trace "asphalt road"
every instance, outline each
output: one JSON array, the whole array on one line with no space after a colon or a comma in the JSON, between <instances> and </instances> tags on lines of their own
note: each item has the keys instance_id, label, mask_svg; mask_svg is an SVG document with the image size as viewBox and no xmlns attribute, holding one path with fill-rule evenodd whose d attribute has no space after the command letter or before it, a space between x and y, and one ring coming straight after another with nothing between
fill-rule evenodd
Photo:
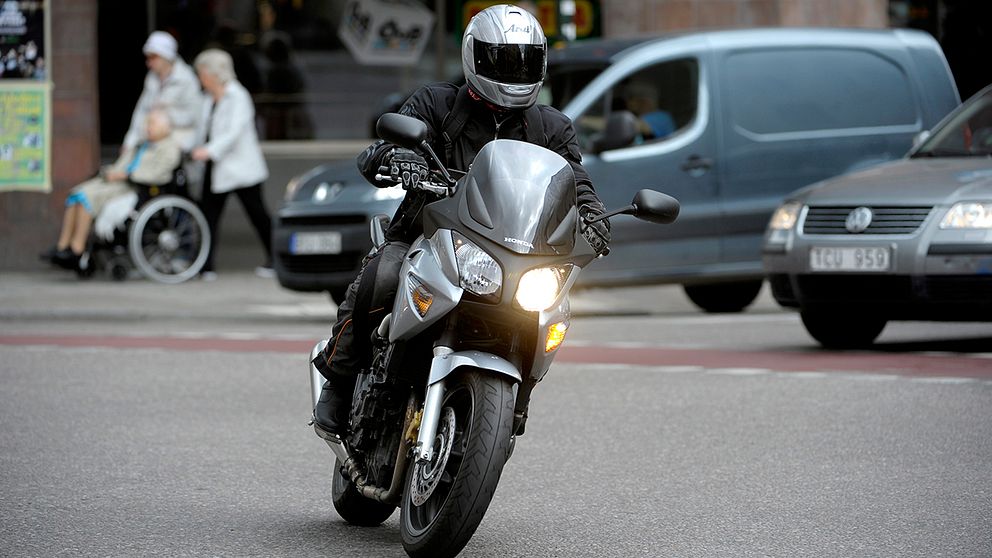
<instances>
[{"instance_id":1,"label":"asphalt road","mask_svg":"<svg viewBox=\"0 0 992 558\"><path fill-rule=\"evenodd\" d=\"M837 556L992 556L992 328L986 324L895 324L885 331L878 351L834 354L814 348L794 317L760 301L754 310L732 318L696 314L671 289L587 293L560 360L534 394L527 434L521 438L487 516L463 555L484 557ZM321 311L294 316L274 308L246 319L140 315L105 316L82 310L63 320L19 306L0 290L0 556L402 556L396 514L379 529L352 528L340 520L329 501L330 452L306 425L309 409L305 346L328 329ZM294 303L314 308L324 300L304 298ZM601 311L612 300L623 316Z\"/></svg>"}]
</instances>

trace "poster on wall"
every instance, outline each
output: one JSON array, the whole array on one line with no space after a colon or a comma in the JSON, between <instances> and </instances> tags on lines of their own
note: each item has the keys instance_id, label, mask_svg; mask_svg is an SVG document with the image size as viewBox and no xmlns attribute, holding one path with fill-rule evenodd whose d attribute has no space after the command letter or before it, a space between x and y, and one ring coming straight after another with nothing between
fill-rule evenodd
<instances>
[{"instance_id":1,"label":"poster on wall","mask_svg":"<svg viewBox=\"0 0 992 558\"><path fill-rule=\"evenodd\" d=\"M46 192L51 190L50 175L51 108L49 69L46 60L48 49L46 41L48 24L44 8L45 0L0 0L0 191L24 190Z\"/></svg>"},{"instance_id":2,"label":"poster on wall","mask_svg":"<svg viewBox=\"0 0 992 558\"><path fill-rule=\"evenodd\" d=\"M0 79L6 80L13 79L45 80L47 75L46 66L44 8L44 0L0 0Z\"/></svg>"}]
</instances>

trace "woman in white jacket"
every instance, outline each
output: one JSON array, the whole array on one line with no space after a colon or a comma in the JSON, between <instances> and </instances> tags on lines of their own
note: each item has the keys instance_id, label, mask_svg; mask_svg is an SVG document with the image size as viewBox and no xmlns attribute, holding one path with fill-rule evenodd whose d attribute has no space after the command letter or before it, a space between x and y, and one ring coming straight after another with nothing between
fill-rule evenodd
<instances>
[{"instance_id":1,"label":"woman in white jacket","mask_svg":"<svg viewBox=\"0 0 992 558\"><path fill-rule=\"evenodd\" d=\"M215 279L214 267L220 218L228 193L236 193L265 249L265 263L261 269L271 271L271 219L264 205L261 188L269 174L259 144L254 121L254 105L249 93L236 79L230 54L218 49L207 49L197 56L194 63L199 79L207 95L199 138L201 144L190 153L194 160L206 162L201 199L201 206L211 230L211 251L201 273L204 279Z\"/></svg>"}]
</instances>

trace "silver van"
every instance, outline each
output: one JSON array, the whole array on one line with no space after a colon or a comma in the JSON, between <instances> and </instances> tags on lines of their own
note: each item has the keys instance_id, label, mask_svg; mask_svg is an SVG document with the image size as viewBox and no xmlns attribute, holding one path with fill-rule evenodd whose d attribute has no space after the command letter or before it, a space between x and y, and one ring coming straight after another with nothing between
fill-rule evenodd
<instances>
[{"instance_id":1,"label":"silver van","mask_svg":"<svg viewBox=\"0 0 992 558\"><path fill-rule=\"evenodd\" d=\"M573 120L584 150L583 161L602 200L610 207L624 206L638 188L653 187L674 196L682 203L682 213L674 226L654 227L635 220L614 220L612 252L606 260L585 270L579 281L588 286L681 282L691 300L706 311L740 311L754 300L762 284L761 246L767 221L786 194L810 183L904 156L918 132L929 129L960 102L949 68L936 41L926 33L902 30L761 29L690 34L645 42L611 55L609 65L562 109ZM568 48L555 54L561 58L581 58L582 52ZM594 52L596 45L583 45Z\"/></svg>"},{"instance_id":2,"label":"silver van","mask_svg":"<svg viewBox=\"0 0 992 558\"><path fill-rule=\"evenodd\" d=\"M584 271L579 281L587 287L680 282L693 302L707 311L740 311L754 300L762 284L761 246L764 229L773 211L789 192L822 179L901 157L907 152L916 133L931 128L960 101L944 56L931 35L909 30L760 29L693 33L658 38L587 41L551 51L542 101L559 108L573 120L583 151L583 161L601 198L610 208L625 206L639 188L652 187L675 196L683 206L676 224L659 228L633 219L615 219L611 256ZM318 168L291 181L285 201L274 222L273 243L275 267L281 285L298 290L326 290L339 301L369 248L368 225L371 215L394 212L402 192L374 191L348 162Z\"/></svg>"}]
</instances>

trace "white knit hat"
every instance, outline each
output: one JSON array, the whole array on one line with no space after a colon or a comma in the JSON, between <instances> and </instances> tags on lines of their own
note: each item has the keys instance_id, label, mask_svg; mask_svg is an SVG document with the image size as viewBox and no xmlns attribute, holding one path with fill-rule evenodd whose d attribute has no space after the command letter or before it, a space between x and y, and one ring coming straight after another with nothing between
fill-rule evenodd
<instances>
[{"instance_id":1,"label":"white knit hat","mask_svg":"<svg viewBox=\"0 0 992 558\"><path fill-rule=\"evenodd\" d=\"M145 55L154 54L170 61L174 61L177 55L177 51L178 47L176 39L169 33L162 31L154 31L148 38L143 47L143 52Z\"/></svg>"}]
</instances>

